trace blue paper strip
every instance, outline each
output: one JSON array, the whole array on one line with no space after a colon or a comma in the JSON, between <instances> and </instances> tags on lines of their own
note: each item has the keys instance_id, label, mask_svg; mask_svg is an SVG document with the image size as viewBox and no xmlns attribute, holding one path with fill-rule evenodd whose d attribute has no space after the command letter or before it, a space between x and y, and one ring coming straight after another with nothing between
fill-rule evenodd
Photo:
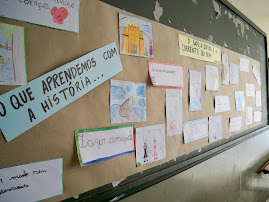
<instances>
[{"instance_id":1,"label":"blue paper strip","mask_svg":"<svg viewBox=\"0 0 269 202\"><path fill-rule=\"evenodd\" d=\"M113 42L81 57L50 72L29 82L28 86L19 87L0 96L0 127L5 137L8 142L12 140L24 132L41 122L61 109L87 93L122 70L122 66L115 42Z\"/></svg>"}]
</instances>

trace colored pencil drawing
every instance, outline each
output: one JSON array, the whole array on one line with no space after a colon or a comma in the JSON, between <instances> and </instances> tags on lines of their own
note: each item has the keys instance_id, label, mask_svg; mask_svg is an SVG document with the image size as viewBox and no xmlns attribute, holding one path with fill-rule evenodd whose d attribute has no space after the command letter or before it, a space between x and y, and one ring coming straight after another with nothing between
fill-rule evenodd
<instances>
[{"instance_id":1,"label":"colored pencil drawing","mask_svg":"<svg viewBox=\"0 0 269 202\"><path fill-rule=\"evenodd\" d=\"M189 80L190 90L189 94L190 98L189 111L200 111L201 109L201 75L201 71L189 70Z\"/></svg>"},{"instance_id":2,"label":"colored pencil drawing","mask_svg":"<svg viewBox=\"0 0 269 202\"><path fill-rule=\"evenodd\" d=\"M161 125L156 125L138 128L136 128L136 139L135 143L136 151L136 159L137 167L160 160L166 157L165 140L165 131L164 124L159 124Z\"/></svg>"},{"instance_id":3,"label":"colored pencil drawing","mask_svg":"<svg viewBox=\"0 0 269 202\"><path fill-rule=\"evenodd\" d=\"M146 121L146 88L145 84L136 83L125 81L123 81L111 80L110 103L110 113L111 123L115 123L138 122L142 122Z\"/></svg>"},{"instance_id":4,"label":"colored pencil drawing","mask_svg":"<svg viewBox=\"0 0 269 202\"><path fill-rule=\"evenodd\" d=\"M0 23L0 85L27 85L26 75L25 62L24 39L24 28L22 27L10 25L8 24Z\"/></svg>"},{"instance_id":5,"label":"colored pencil drawing","mask_svg":"<svg viewBox=\"0 0 269 202\"><path fill-rule=\"evenodd\" d=\"M53 17L53 19L52 19L54 23L58 24L62 24L64 23L64 19L68 16L68 10L66 8L62 7L61 7L58 9L57 7L53 7L51 10L51 14Z\"/></svg>"},{"instance_id":6,"label":"colored pencil drawing","mask_svg":"<svg viewBox=\"0 0 269 202\"><path fill-rule=\"evenodd\" d=\"M217 141L218 140L222 139L222 116L212 116L214 117L209 117L209 142Z\"/></svg>"},{"instance_id":7,"label":"colored pencil drawing","mask_svg":"<svg viewBox=\"0 0 269 202\"><path fill-rule=\"evenodd\" d=\"M129 55L146 57L153 58L153 42L152 23L138 18L126 15L120 13L119 16L119 24L120 46L120 53Z\"/></svg>"}]
</instances>

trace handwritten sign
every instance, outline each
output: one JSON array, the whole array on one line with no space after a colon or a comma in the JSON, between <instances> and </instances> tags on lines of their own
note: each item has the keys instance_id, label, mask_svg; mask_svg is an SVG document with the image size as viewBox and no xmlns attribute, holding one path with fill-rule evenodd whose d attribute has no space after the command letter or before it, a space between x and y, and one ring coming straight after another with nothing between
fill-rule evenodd
<instances>
[{"instance_id":1,"label":"handwritten sign","mask_svg":"<svg viewBox=\"0 0 269 202\"><path fill-rule=\"evenodd\" d=\"M184 122L183 126L184 142L186 144L205 137L208 137L208 118L202 118L204 119L195 120L187 122Z\"/></svg>"},{"instance_id":2,"label":"handwritten sign","mask_svg":"<svg viewBox=\"0 0 269 202\"><path fill-rule=\"evenodd\" d=\"M131 153L135 152L134 151L134 129L133 125L126 125L124 126L119 126L103 128L95 129L84 130L80 130L75 132L75 136L79 161L81 166L85 166L91 164Z\"/></svg>"},{"instance_id":3,"label":"handwritten sign","mask_svg":"<svg viewBox=\"0 0 269 202\"><path fill-rule=\"evenodd\" d=\"M154 86L163 87L184 87L184 73L183 66L171 64L162 63L158 62L149 61L148 66L149 64L149 73L152 83Z\"/></svg>"},{"instance_id":4,"label":"handwritten sign","mask_svg":"<svg viewBox=\"0 0 269 202\"><path fill-rule=\"evenodd\" d=\"M0 16L13 19L27 22L40 25L54 28L73 32L78 33L79 31L79 8L80 0L50 0L52 1L44 0L1 0L0 12Z\"/></svg>"},{"instance_id":5,"label":"handwritten sign","mask_svg":"<svg viewBox=\"0 0 269 202\"><path fill-rule=\"evenodd\" d=\"M221 64L221 53L220 49L207 43L201 41L185 36L178 34L179 41L179 45L180 55L186 56L192 58L201 60L211 62L218 64Z\"/></svg>"},{"instance_id":6,"label":"handwritten sign","mask_svg":"<svg viewBox=\"0 0 269 202\"><path fill-rule=\"evenodd\" d=\"M122 67L118 51L117 51L115 43L110 44L105 46L83 56L48 73L28 83L29 86L19 87L0 96L0 127L5 137L8 142L39 123L93 89L122 70Z\"/></svg>"},{"instance_id":7,"label":"handwritten sign","mask_svg":"<svg viewBox=\"0 0 269 202\"><path fill-rule=\"evenodd\" d=\"M0 169L0 201L38 201L49 198L59 195L63 195L63 185L62 181L63 169L63 159L61 158L45 161L33 163L7 168Z\"/></svg>"}]
</instances>

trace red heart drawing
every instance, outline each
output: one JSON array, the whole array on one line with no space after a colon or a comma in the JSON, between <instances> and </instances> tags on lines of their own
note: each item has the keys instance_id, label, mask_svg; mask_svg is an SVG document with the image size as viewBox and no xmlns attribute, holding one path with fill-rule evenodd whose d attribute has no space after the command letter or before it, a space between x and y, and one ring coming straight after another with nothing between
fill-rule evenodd
<instances>
[{"instance_id":1,"label":"red heart drawing","mask_svg":"<svg viewBox=\"0 0 269 202\"><path fill-rule=\"evenodd\" d=\"M63 8L65 7L61 7L58 9L57 7L53 7L51 10L51 14L53 17L53 21L58 24L63 24L63 20L68 16L68 12L67 9Z\"/></svg>"}]
</instances>

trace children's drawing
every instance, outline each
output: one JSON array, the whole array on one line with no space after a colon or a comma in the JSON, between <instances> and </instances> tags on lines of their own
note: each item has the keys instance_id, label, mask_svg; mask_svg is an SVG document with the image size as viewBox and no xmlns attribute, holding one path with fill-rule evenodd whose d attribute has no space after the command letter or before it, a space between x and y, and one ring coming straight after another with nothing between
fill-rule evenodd
<instances>
[{"instance_id":1,"label":"children's drawing","mask_svg":"<svg viewBox=\"0 0 269 202\"><path fill-rule=\"evenodd\" d=\"M222 54L222 83L225 85L229 85L230 79L229 80L230 75L229 60L229 56L227 54L223 53Z\"/></svg>"},{"instance_id":2,"label":"children's drawing","mask_svg":"<svg viewBox=\"0 0 269 202\"><path fill-rule=\"evenodd\" d=\"M146 127L136 128L136 139L135 143L136 147L136 159L137 167L160 160L166 157L165 140L165 129L164 124L159 124L161 125L148 126Z\"/></svg>"},{"instance_id":3,"label":"children's drawing","mask_svg":"<svg viewBox=\"0 0 269 202\"><path fill-rule=\"evenodd\" d=\"M120 46L120 53L123 54L153 58L153 42L152 23L138 18L126 15L120 13L119 16L119 24Z\"/></svg>"},{"instance_id":4,"label":"children's drawing","mask_svg":"<svg viewBox=\"0 0 269 202\"><path fill-rule=\"evenodd\" d=\"M209 117L209 142L213 142L221 139L222 137L222 116L212 116L214 117Z\"/></svg>"},{"instance_id":5,"label":"children's drawing","mask_svg":"<svg viewBox=\"0 0 269 202\"><path fill-rule=\"evenodd\" d=\"M146 120L146 85L141 83L137 83L125 81L111 80L110 103L110 111L111 123L115 123L138 122L145 122Z\"/></svg>"},{"instance_id":6,"label":"children's drawing","mask_svg":"<svg viewBox=\"0 0 269 202\"><path fill-rule=\"evenodd\" d=\"M182 110L182 90L176 89L166 89L166 114L167 132L167 136L172 136L180 134L182 134L183 115Z\"/></svg>"},{"instance_id":7,"label":"children's drawing","mask_svg":"<svg viewBox=\"0 0 269 202\"><path fill-rule=\"evenodd\" d=\"M244 95L244 91L235 91L235 95L236 107L237 111L244 110L245 110L245 104Z\"/></svg>"},{"instance_id":8,"label":"children's drawing","mask_svg":"<svg viewBox=\"0 0 269 202\"><path fill-rule=\"evenodd\" d=\"M219 89L219 81L218 72L218 68L213 66L207 65L206 66L206 90L209 91L218 91Z\"/></svg>"},{"instance_id":9,"label":"children's drawing","mask_svg":"<svg viewBox=\"0 0 269 202\"><path fill-rule=\"evenodd\" d=\"M66 8L62 7L61 7L58 9L57 7L53 7L51 10L51 14L53 17L53 22L57 23L58 24L62 24L64 23L64 19L68 16L68 10Z\"/></svg>"},{"instance_id":10,"label":"children's drawing","mask_svg":"<svg viewBox=\"0 0 269 202\"><path fill-rule=\"evenodd\" d=\"M22 27L1 23L0 24L0 85L27 85L26 70L25 61L24 38L24 28Z\"/></svg>"},{"instance_id":11,"label":"children's drawing","mask_svg":"<svg viewBox=\"0 0 269 202\"><path fill-rule=\"evenodd\" d=\"M201 75L201 71L189 70L189 80L190 90L189 94L190 98L189 111L200 111L201 109Z\"/></svg>"}]
</instances>

